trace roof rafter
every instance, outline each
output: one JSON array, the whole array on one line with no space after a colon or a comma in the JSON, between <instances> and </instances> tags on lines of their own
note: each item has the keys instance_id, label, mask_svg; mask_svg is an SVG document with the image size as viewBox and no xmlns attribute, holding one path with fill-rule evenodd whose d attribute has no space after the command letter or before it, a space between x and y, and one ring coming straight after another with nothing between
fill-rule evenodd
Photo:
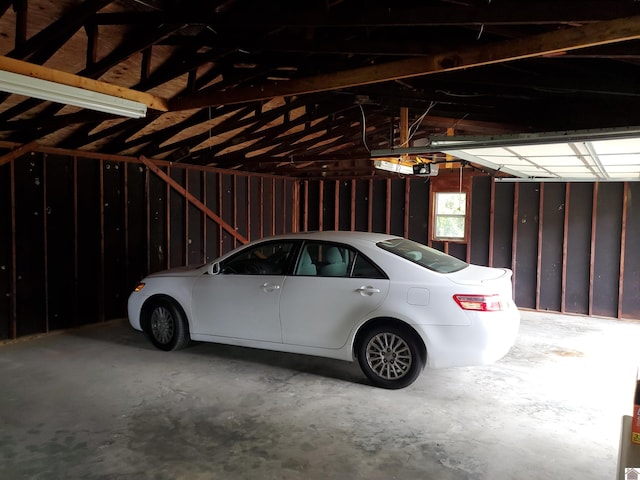
<instances>
[{"instance_id":1,"label":"roof rafter","mask_svg":"<svg viewBox=\"0 0 640 480\"><path fill-rule=\"evenodd\" d=\"M206 89L193 95L169 101L170 110L197 108L221 104L240 103L271 98L278 96L289 96L337 89L444 72L560 53L567 51L640 38L640 16L590 24L582 27L573 28L490 44L485 46L472 48L424 57L413 58L345 71L324 74L313 77L296 79L286 82L261 85L228 91Z\"/></svg>"}]
</instances>

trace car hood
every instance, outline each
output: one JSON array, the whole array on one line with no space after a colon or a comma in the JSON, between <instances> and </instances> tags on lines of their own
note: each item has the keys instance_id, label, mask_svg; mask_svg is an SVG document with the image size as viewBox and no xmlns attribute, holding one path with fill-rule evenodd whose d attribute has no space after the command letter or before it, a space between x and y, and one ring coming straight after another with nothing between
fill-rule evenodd
<instances>
[{"instance_id":1,"label":"car hood","mask_svg":"<svg viewBox=\"0 0 640 480\"><path fill-rule=\"evenodd\" d=\"M208 264L203 265L195 266L186 266L174 268L167 270L157 272L149 275L148 277L154 278L155 277L182 277L197 276L206 273L208 268Z\"/></svg>"},{"instance_id":2,"label":"car hood","mask_svg":"<svg viewBox=\"0 0 640 480\"><path fill-rule=\"evenodd\" d=\"M464 285L483 285L487 286L492 285L505 285L511 286L512 271L507 268L496 268L473 265L469 265L468 267L458 271L446 275L448 279L457 284Z\"/></svg>"}]
</instances>

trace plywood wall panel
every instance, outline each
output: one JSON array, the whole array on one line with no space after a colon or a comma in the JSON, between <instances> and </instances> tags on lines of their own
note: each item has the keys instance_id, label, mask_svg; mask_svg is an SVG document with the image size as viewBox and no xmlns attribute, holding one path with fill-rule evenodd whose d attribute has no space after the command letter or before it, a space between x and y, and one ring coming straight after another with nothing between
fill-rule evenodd
<instances>
[{"instance_id":1,"label":"plywood wall panel","mask_svg":"<svg viewBox=\"0 0 640 480\"><path fill-rule=\"evenodd\" d=\"M146 263L147 259L147 194L145 184L145 167L139 164L130 163L123 166L127 169L127 251L126 265L127 269L126 289L130 292L146 273L147 269Z\"/></svg>"},{"instance_id":2,"label":"plywood wall panel","mask_svg":"<svg viewBox=\"0 0 640 480\"><path fill-rule=\"evenodd\" d=\"M180 193L171 188L169 192L170 224L170 235L169 239L170 251L170 256L169 267L172 268L185 265L186 261L185 255L186 249L185 241L186 233L185 214L187 202L185 198ZM170 168L170 177L177 182L184 188L186 184L186 171L181 168Z\"/></svg>"},{"instance_id":3,"label":"plywood wall panel","mask_svg":"<svg viewBox=\"0 0 640 480\"><path fill-rule=\"evenodd\" d=\"M391 193L390 198L391 198L390 221L390 233L394 235L404 236L405 197L405 179L398 178L391 181Z\"/></svg>"},{"instance_id":4,"label":"plywood wall panel","mask_svg":"<svg viewBox=\"0 0 640 480\"><path fill-rule=\"evenodd\" d=\"M122 318L126 313L124 306L129 293L126 280L126 229L124 213L125 204L124 185L124 164L120 162L104 161L103 166L104 198L103 197L104 257L104 319Z\"/></svg>"},{"instance_id":5,"label":"plywood wall panel","mask_svg":"<svg viewBox=\"0 0 640 480\"><path fill-rule=\"evenodd\" d=\"M156 272L167 268L168 251L167 250L167 214L166 184L154 174L149 174L149 193L148 197L149 207L149 272Z\"/></svg>"},{"instance_id":6,"label":"plywood wall panel","mask_svg":"<svg viewBox=\"0 0 640 480\"><path fill-rule=\"evenodd\" d=\"M188 204L188 212L186 242L186 261L188 265L201 265L204 261L204 242L203 229L205 214L190 202ZM203 172L196 170L187 171L188 187L189 192L193 195L200 201L204 203L203 188Z\"/></svg>"},{"instance_id":7,"label":"plywood wall panel","mask_svg":"<svg viewBox=\"0 0 640 480\"><path fill-rule=\"evenodd\" d=\"M409 219L408 238L426 244L428 241L430 229L429 224L430 198L430 184L428 180L420 178L411 180L409 198Z\"/></svg>"},{"instance_id":8,"label":"plywood wall panel","mask_svg":"<svg viewBox=\"0 0 640 480\"><path fill-rule=\"evenodd\" d=\"M623 203L623 183L600 183L598 193L596 217L597 221L596 226L593 286L592 314L611 317L617 317L619 292L621 231Z\"/></svg>"},{"instance_id":9,"label":"plywood wall panel","mask_svg":"<svg viewBox=\"0 0 640 480\"><path fill-rule=\"evenodd\" d=\"M542 217L542 244L539 249L541 253L539 291L540 289L539 308L543 310L560 311L562 300L562 283L563 249L565 206L565 191L566 187L564 183L549 183L544 185L544 195L542 201L543 208Z\"/></svg>"},{"instance_id":10,"label":"plywood wall panel","mask_svg":"<svg viewBox=\"0 0 640 480\"><path fill-rule=\"evenodd\" d=\"M308 192L306 196L308 200L306 206L308 231L316 231L320 229L320 193L321 183L316 181L317 182L307 182L305 186Z\"/></svg>"},{"instance_id":11,"label":"plywood wall panel","mask_svg":"<svg viewBox=\"0 0 640 480\"><path fill-rule=\"evenodd\" d=\"M13 272L12 251L12 226L11 222L12 214L11 191L11 165L7 164L0 167L0 340L9 339L12 334L11 330L12 318L12 276Z\"/></svg>"},{"instance_id":12,"label":"plywood wall panel","mask_svg":"<svg viewBox=\"0 0 640 480\"><path fill-rule=\"evenodd\" d=\"M481 265L488 265L489 261L490 214L491 200L491 177L473 177L473 186L471 200L471 212L470 219L471 223L470 238L470 262Z\"/></svg>"},{"instance_id":13,"label":"plywood wall panel","mask_svg":"<svg viewBox=\"0 0 640 480\"><path fill-rule=\"evenodd\" d=\"M48 319L48 330L54 330L74 326L75 276L74 189L74 170L73 159L69 157L53 156L46 156L46 209L47 245Z\"/></svg>"},{"instance_id":14,"label":"plywood wall panel","mask_svg":"<svg viewBox=\"0 0 640 480\"><path fill-rule=\"evenodd\" d=\"M515 269L514 274L516 279L515 292L515 301L518 306L526 308L535 308L536 300L538 245L539 199L540 185L536 183L521 183L516 185L518 192L515 245L516 245Z\"/></svg>"},{"instance_id":15,"label":"plywood wall panel","mask_svg":"<svg viewBox=\"0 0 640 480\"><path fill-rule=\"evenodd\" d=\"M369 188L369 180L356 180L355 185L356 190L355 195L355 230L364 232L368 231L368 220Z\"/></svg>"},{"instance_id":16,"label":"plywood wall panel","mask_svg":"<svg viewBox=\"0 0 640 480\"><path fill-rule=\"evenodd\" d=\"M588 314L589 308L591 241L593 190L593 184L585 183L586 184L576 183L570 186L568 222L567 241L566 276L565 309L568 313Z\"/></svg>"},{"instance_id":17,"label":"plywood wall panel","mask_svg":"<svg viewBox=\"0 0 640 480\"><path fill-rule=\"evenodd\" d=\"M209 261L219 257L221 249L220 230L219 225L210 218L208 216L205 223L206 227L206 239L205 243L206 249L206 260ZM204 172L204 184L206 189L205 204L210 210L219 215L220 210L219 207L219 174L212 172Z\"/></svg>"},{"instance_id":18,"label":"plywood wall panel","mask_svg":"<svg viewBox=\"0 0 640 480\"><path fill-rule=\"evenodd\" d=\"M493 252L493 266L511 268L512 264L513 234L514 194L515 184L511 183L496 183L495 188L495 208L493 222L494 233Z\"/></svg>"},{"instance_id":19,"label":"plywood wall panel","mask_svg":"<svg viewBox=\"0 0 640 480\"><path fill-rule=\"evenodd\" d=\"M232 175L222 174L220 176L222 190L221 191L221 218L228 224L235 228L234 208L235 202L235 187ZM222 253L226 253L236 247L236 239L224 229L222 232Z\"/></svg>"},{"instance_id":20,"label":"plywood wall panel","mask_svg":"<svg viewBox=\"0 0 640 480\"><path fill-rule=\"evenodd\" d=\"M351 223L352 215L356 215L352 210L351 205L352 185L350 181L338 181L339 189L339 218L338 229L347 231L351 230Z\"/></svg>"},{"instance_id":21,"label":"plywood wall panel","mask_svg":"<svg viewBox=\"0 0 640 480\"><path fill-rule=\"evenodd\" d=\"M44 175L42 154L36 154L15 163L15 178L17 187L15 194L16 222L16 246L17 290L17 315L20 320L17 324L17 335L20 336L45 331L47 328L45 291L46 287L45 270L44 219L45 212L44 203Z\"/></svg>"},{"instance_id":22,"label":"plywood wall panel","mask_svg":"<svg viewBox=\"0 0 640 480\"><path fill-rule=\"evenodd\" d=\"M78 274L77 283L78 299L77 312L77 324L88 324L98 322L101 318L101 298L100 291L102 287L101 256L101 236L100 163L91 159L77 158L77 236Z\"/></svg>"},{"instance_id":23,"label":"plywood wall panel","mask_svg":"<svg viewBox=\"0 0 640 480\"><path fill-rule=\"evenodd\" d=\"M372 197L373 206L372 231L379 233L386 233L386 221L387 199L387 184L386 180L373 180L373 199Z\"/></svg>"},{"instance_id":24,"label":"plywood wall panel","mask_svg":"<svg viewBox=\"0 0 640 480\"><path fill-rule=\"evenodd\" d=\"M640 241L640 183L636 182L629 182L626 201L627 201L626 216L625 249L623 261L624 265L624 271L622 279L623 288L621 302L621 313L622 317L627 318L640 319L640 248L638 248Z\"/></svg>"}]
</instances>

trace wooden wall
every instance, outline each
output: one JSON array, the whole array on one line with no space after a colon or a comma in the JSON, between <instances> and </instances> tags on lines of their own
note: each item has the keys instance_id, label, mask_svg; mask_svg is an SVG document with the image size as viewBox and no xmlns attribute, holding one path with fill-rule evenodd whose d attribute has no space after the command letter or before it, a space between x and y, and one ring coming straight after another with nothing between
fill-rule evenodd
<instances>
[{"instance_id":1,"label":"wooden wall","mask_svg":"<svg viewBox=\"0 0 640 480\"><path fill-rule=\"evenodd\" d=\"M147 273L187 264L197 266L243 243L208 215L137 160L105 159L34 152L0 166L0 339L14 338L126 316L126 300L133 287ZM218 216L241 238L249 240L297 229L298 218L294 203L297 181L273 176L255 176L234 172L164 165L160 169Z\"/></svg>"},{"instance_id":2,"label":"wooden wall","mask_svg":"<svg viewBox=\"0 0 640 480\"><path fill-rule=\"evenodd\" d=\"M465 176L464 187L470 194L470 241L463 244L430 241L431 192L454 183L458 173L444 170L438 178L379 178L336 180L301 180L160 163L160 172L172 181L168 183L136 159L42 150L0 163L0 339L7 339L126 316L126 300L134 284L147 273L186 264L196 265L210 260L248 240L296 230L353 230L382 232L409 237L476 264L513 268L515 301L523 308L619 318L640 318L640 253L633 240L640 238L640 183L498 183L485 174Z\"/></svg>"}]
</instances>

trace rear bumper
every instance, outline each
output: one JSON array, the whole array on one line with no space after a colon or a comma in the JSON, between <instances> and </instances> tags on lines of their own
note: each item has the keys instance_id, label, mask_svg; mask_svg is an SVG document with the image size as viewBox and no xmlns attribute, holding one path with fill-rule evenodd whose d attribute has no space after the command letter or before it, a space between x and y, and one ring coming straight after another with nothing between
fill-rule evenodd
<instances>
[{"instance_id":1,"label":"rear bumper","mask_svg":"<svg viewBox=\"0 0 640 480\"><path fill-rule=\"evenodd\" d=\"M471 323L467 325L452 326L438 325L423 325L417 326L424 338L427 349L427 363L430 368L439 368L459 366L471 366L492 364L506 355L514 344L518 333L520 322L520 314L515 305L511 304L508 310L500 312L468 312Z\"/></svg>"}]
</instances>

